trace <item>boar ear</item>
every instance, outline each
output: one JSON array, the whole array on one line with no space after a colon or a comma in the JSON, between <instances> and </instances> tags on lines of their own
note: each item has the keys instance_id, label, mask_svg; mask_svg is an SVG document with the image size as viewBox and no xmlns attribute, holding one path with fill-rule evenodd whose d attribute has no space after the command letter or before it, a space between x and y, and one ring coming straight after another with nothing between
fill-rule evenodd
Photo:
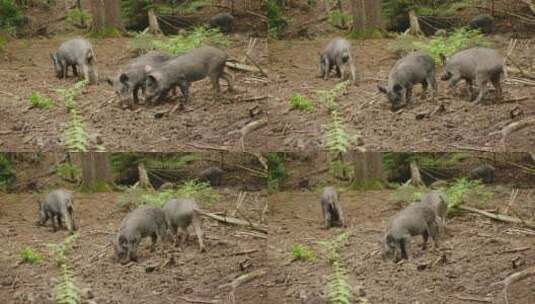
<instances>
[{"instance_id":1,"label":"boar ear","mask_svg":"<svg viewBox=\"0 0 535 304\"><path fill-rule=\"evenodd\" d=\"M145 65L144 70L144 72L148 74L149 73L151 72L153 68L149 65Z\"/></svg>"},{"instance_id":2,"label":"boar ear","mask_svg":"<svg viewBox=\"0 0 535 304\"><path fill-rule=\"evenodd\" d=\"M129 80L129 77L124 73L122 73L119 78L120 82L125 83Z\"/></svg>"},{"instance_id":3,"label":"boar ear","mask_svg":"<svg viewBox=\"0 0 535 304\"><path fill-rule=\"evenodd\" d=\"M380 92L386 94L387 94L387 90L384 86L379 84L377 87Z\"/></svg>"},{"instance_id":4,"label":"boar ear","mask_svg":"<svg viewBox=\"0 0 535 304\"><path fill-rule=\"evenodd\" d=\"M393 90L396 92L398 92L402 90L402 86L398 84L396 84L395 86L394 84Z\"/></svg>"},{"instance_id":5,"label":"boar ear","mask_svg":"<svg viewBox=\"0 0 535 304\"><path fill-rule=\"evenodd\" d=\"M447 60L447 57L442 53L440 53L439 56L442 63L443 64L445 64Z\"/></svg>"}]
</instances>

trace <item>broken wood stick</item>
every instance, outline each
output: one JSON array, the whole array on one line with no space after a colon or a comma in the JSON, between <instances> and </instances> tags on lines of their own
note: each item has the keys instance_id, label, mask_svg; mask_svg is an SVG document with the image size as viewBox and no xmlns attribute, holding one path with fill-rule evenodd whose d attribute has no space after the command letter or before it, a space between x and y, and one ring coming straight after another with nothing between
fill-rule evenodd
<instances>
[{"instance_id":1,"label":"broken wood stick","mask_svg":"<svg viewBox=\"0 0 535 304\"><path fill-rule=\"evenodd\" d=\"M190 303L194 303L211 304L215 304L220 303L220 301L214 300L208 300L198 299L182 297L177 297L177 298L185 301ZM176 300L172 300L173 303Z\"/></svg>"},{"instance_id":2,"label":"broken wood stick","mask_svg":"<svg viewBox=\"0 0 535 304\"><path fill-rule=\"evenodd\" d=\"M509 223L518 224L522 224L529 228L534 229L535 229L535 223L514 217L506 215L500 214L495 214L485 211L470 207L464 206L460 206L459 209L470 212L479 214L490 218L499 221Z\"/></svg>"},{"instance_id":3,"label":"broken wood stick","mask_svg":"<svg viewBox=\"0 0 535 304\"><path fill-rule=\"evenodd\" d=\"M235 225L240 226L248 227L254 230L268 234L268 228L264 225L252 223L235 218L226 216L221 216L201 210L198 210L199 214L200 214L218 221L223 223Z\"/></svg>"},{"instance_id":4,"label":"broken wood stick","mask_svg":"<svg viewBox=\"0 0 535 304\"><path fill-rule=\"evenodd\" d=\"M246 53L245 55L248 60L259 70L260 74L261 74L267 78L268 78L268 76L266 72L264 72L264 70L257 64L255 60L252 59L250 55Z\"/></svg>"},{"instance_id":5,"label":"broken wood stick","mask_svg":"<svg viewBox=\"0 0 535 304\"><path fill-rule=\"evenodd\" d=\"M530 118L520 121L514 122L510 124L505 127L500 131L493 132L488 135L490 135L501 134L502 136L501 143L505 149L505 143L508 136L513 133L520 130L530 126L535 125L535 117L530 117Z\"/></svg>"},{"instance_id":6,"label":"broken wood stick","mask_svg":"<svg viewBox=\"0 0 535 304\"><path fill-rule=\"evenodd\" d=\"M221 289L229 287L231 287L231 290L228 297L230 303L235 303L235 290L241 285L251 281L266 274L267 273L265 269L261 269L242 275L234 280L230 283L224 284L219 286L218 288Z\"/></svg>"},{"instance_id":7,"label":"broken wood stick","mask_svg":"<svg viewBox=\"0 0 535 304\"><path fill-rule=\"evenodd\" d=\"M255 67L248 65L236 62L232 62L228 61L224 64L228 67L232 69L240 70L242 71L256 73L265 74L264 72Z\"/></svg>"},{"instance_id":8,"label":"broken wood stick","mask_svg":"<svg viewBox=\"0 0 535 304\"><path fill-rule=\"evenodd\" d=\"M223 289L229 287L233 288L231 289L235 289L238 287L243 284L251 281L266 274L267 273L265 269L258 269L258 270L248 273L242 275L232 281L232 282L220 285L217 289Z\"/></svg>"},{"instance_id":9,"label":"broken wood stick","mask_svg":"<svg viewBox=\"0 0 535 304\"><path fill-rule=\"evenodd\" d=\"M509 303L508 296L508 287L512 284L519 281L523 280L531 276L535 276L535 266L526 269L522 271L514 273L510 275L505 279L503 281L497 282L491 285L504 285L503 291L504 295L505 303L507 304Z\"/></svg>"}]
</instances>

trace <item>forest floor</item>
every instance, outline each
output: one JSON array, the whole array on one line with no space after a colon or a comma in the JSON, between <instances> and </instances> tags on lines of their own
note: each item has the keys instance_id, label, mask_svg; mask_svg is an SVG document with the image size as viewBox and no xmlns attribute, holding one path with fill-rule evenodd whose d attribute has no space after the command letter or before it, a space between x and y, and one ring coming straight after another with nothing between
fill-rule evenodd
<instances>
[{"instance_id":1,"label":"forest floor","mask_svg":"<svg viewBox=\"0 0 535 304\"><path fill-rule=\"evenodd\" d=\"M378 84L386 84L390 69L398 58L388 47L395 40L389 39L351 40L355 65L360 78L357 86L350 86L345 94L337 100L349 138L361 137L353 143L374 151L447 151L468 149L501 151L500 135L489 135L512 122L535 115L534 87L507 80L504 85L504 101L496 101L494 90L489 93L482 104L477 105L467 101L465 96L456 97L452 96L445 82L440 81L441 67L437 67L438 95L436 99L421 96L420 85L416 86L411 103L397 112L392 112L386 97L376 89ZM279 113L273 130L279 130L271 136L284 141L281 150L301 150L320 146L326 141L322 136L331 119L327 107L318 101L316 91L333 89L340 80L333 75L326 81L319 77L319 53L336 34L330 33L307 39L275 40L269 43L270 65L273 74L270 91L277 99L271 103L271 113ZM507 140L506 149L510 151L526 151L535 149L535 128L531 127L512 134ZM311 100L316 108L313 112L291 110L288 100L295 93L303 95ZM514 55L522 66L531 66L533 58L528 48L518 48ZM492 39L502 54L506 50L508 39L495 35ZM534 40L525 39L521 44L532 45ZM516 112L521 115L513 117Z\"/></svg>"},{"instance_id":2,"label":"forest floor","mask_svg":"<svg viewBox=\"0 0 535 304\"><path fill-rule=\"evenodd\" d=\"M106 83L105 78L114 76L136 54L128 52L128 46L131 40L127 38L110 38L92 40L96 54L100 81L98 85L87 86L76 100L91 139L90 148L94 148L98 144L108 151L153 151L202 150L211 145L234 150L240 149L239 135L230 133L265 115L267 98L254 99L267 95L263 80L245 72L233 71L235 92L228 92L226 82L222 81L222 99L213 101L211 82L207 79L191 84L191 99L185 110L161 115L173 108L181 97L174 97L169 101L157 106L139 105L132 110L124 108L119 104L111 87ZM61 148L68 121L67 110L55 89L71 88L77 81L72 77L65 80L55 78L50 57L60 43L69 37L59 36L51 39L36 38L11 41L0 63L0 81L3 85L0 94L0 116L4 118L0 123L0 149L14 151L56 150ZM232 45L227 51L232 58L242 59L250 39L244 34L238 33L231 37ZM31 108L27 98L34 92L38 92L55 100L55 106L50 109ZM267 59L267 41L260 38L250 55L260 66L265 66ZM247 139L246 146L267 147L271 143L260 134Z\"/></svg>"},{"instance_id":3,"label":"forest floor","mask_svg":"<svg viewBox=\"0 0 535 304\"><path fill-rule=\"evenodd\" d=\"M76 213L80 222L79 237L67 255L84 303L190 303L194 301L213 303L226 301L230 288L219 286L231 282L242 274L266 268L266 240L246 234L248 229L225 225L203 217L203 227L207 249L206 253L200 253L196 237L190 227L190 238L184 247L176 247L170 243L158 243L156 253L150 253L147 238L140 248L138 254L139 262L122 265L114 261L114 251L111 242L126 212L113 208L119 196L115 193L81 194L75 193ZM0 248L0 297L3 303L53 303L54 287L58 281L60 273L46 244L59 244L69 235L64 230L53 233L49 223L46 227L39 227L35 225L37 207L36 196L29 194L14 194L0 196L0 233L2 241ZM266 303L265 276L239 286L235 295L237 303ZM202 210L230 213L235 207L237 192L222 188L220 201L211 205L201 205ZM240 213L255 222L259 222L264 206L265 194L250 192L249 197L256 196L252 203L240 209ZM44 255L44 262L34 265L21 262L20 251L25 246L30 247Z\"/></svg>"},{"instance_id":4,"label":"forest floor","mask_svg":"<svg viewBox=\"0 0 535 304\"><path fill-rule=\"evenodd\" d=\"M390 261L383 261L379 252L379 245L387 220L402 208L393 202L392 191L369 191L365 192L343 192L342 203L348 228L323 229L318 192L285 192L270 196L270 203L273 209L270 218L270 237L268 243L268 265L272 269L268 294L271 303L327 303L320 298L325 293L328 279L332 273L322 241L330 241L343 232L348 233L348 239L340 244L339 254L347 272L347 279L356 297L364 297L371 303L437 303L460 304L480 302L500 304L504 303L502 287L492 285L511 274L535 264L534 234L528 230L508 224L501 223L473 214L461 213L448 220L447 234L441 238L438 250L431 244L425 252L420 249L421 237L413 237L410 249L412 256L410 261L396 264ZM535 303L535 277L511 285L509 292L509 302L517 304ZM503 206L508 199L510 190L502 186L487 187L494 195L488 203L475 202L468 205L487 210ZM523 194L515 203L515 211L530 219L535 215L535 204L529 190L524 190ZM314 253L316 259L312 261L293 260L292 247L298 244L304 245Z\"/></svg>"}]
</instances>

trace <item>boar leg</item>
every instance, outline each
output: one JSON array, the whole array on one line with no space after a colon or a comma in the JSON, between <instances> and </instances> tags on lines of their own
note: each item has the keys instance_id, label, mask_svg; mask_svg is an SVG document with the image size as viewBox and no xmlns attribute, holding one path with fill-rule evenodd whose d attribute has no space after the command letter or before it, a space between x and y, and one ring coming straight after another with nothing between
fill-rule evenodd
<instances>
[{"instance_id":1,"label":"boar leg","mask_svg":"<svg viewBox=\"0 0 535 304\"><path fill-rule=\"evenodd\" d=\"M491 79L491 81L493 85L496 89L496 93L497 97L499 100L503 100L503 93L500 80L501 80L501 73L496 73Z\"/></svg>"},{"instance_id":2,"label":"boar leg","mask_svg":"<svg viewBox=\"0 0 535 304\"><path fill-rule=\"evenodd\" d=\"M328 205L324 204L326 205L322 206L324 218L324 225L325 229L329 229L331 227L332 217L331 213L329 209Z\"/></svg>"},{"instance_id":3,"label":"boar leg","mask_svg":"<svg viewBox=\"0 0 535 304\"><path fill-rule=\"evenodd\" d=\"M158 239L158 234L155 232L151 234L151 241L150 252L154 252L156 248L156 244Z\"/></svg>"},{"instance_id":4,"label":"boar leg","mask_svg":"<svg viewBox=\"0 0 535 304\"><path fill-rule=\"evenodd\" d=\"M427 230L422 233L423 242L422 245L422 250L425 250L427 248L427 244L429 236L429 232Z\"/></svg>"},{"instance_id":5,"label":"boar leg","mask_svg":"<svg viewBox=\"0 0 535 304\"><path fill-rule=\"evenodd\" d=\"M226 81L228 86L228 90L229 92L233 92L234 90L230 79L232 78L229 74L223 71L221 78L222 78Z\"/></svg>"},{"instance_id":6,"label":"boar leg","mask_svg":"<svg viewBox=\"0 0 535 304\"><path fill-rule=\"evenodd\" d=\"M326 80L329 78L329 75L331 68L330 62L328 58L326 58L324 59L325 63L325 72L323 76L323 79ZM325 57L327 57L326 55Z\"/></svg>"},{"instance_id":7,"label":"boar leg","mask_svg":"<svg viewBox=\"0 0 535 304\"><path fill-rule=\"evenodd\" d=\"M479 89L479 94L475 101L475 104L479 104L487 93L487 80L483 80L480 78L479 77L476 81Z\"/></svg>"},{"instance_id":8,"label":"boar leg","mask_svg":"<svg viewBox=\"0 0 535 304\"><path fill-rule=\"evenodd\" d=\"M401 238L399 241L399 246L401 254L401 259L404 259L409 260L409 256L408 252L409 248L409 240L406 238Z\"/></svg>"},{"instance_id":9,"label":"boar leg","mask_svg":"<svg viewBox=\"0 0 535 304\"><path fill-rule=\"evenodd\" d=\"M133 101L135 104L139 104L139 90L141 87L142 91L142 94L144 94L144 89L142 85L137 84L137 85L134 86L133 91Z\"/></svg>"},{"instance_id":10,"label":"boar leg","mask_svg":"<svg viewBox=\"0 0 535 304\"><path fill-rule=\"evenodd\" d=\"M184 97L184 103L188 103L189 95L189 89L190 83L186 81L183 81L178 84L178 85Z\"/></svg>"},{"instance_id":11,"label":"boar leg","mask_svg":"<svg viewBox=\"0 0 535 304\"><path fill-rule=\"evenodd\" d=\"M202 229L200 224L200 220L198 216L194 214L192 220L192 224L194 228L195 233L198 239L200 249L201 253L205 251L205 247L203 241L203 234Z\"/></svg>"}]
</instances>

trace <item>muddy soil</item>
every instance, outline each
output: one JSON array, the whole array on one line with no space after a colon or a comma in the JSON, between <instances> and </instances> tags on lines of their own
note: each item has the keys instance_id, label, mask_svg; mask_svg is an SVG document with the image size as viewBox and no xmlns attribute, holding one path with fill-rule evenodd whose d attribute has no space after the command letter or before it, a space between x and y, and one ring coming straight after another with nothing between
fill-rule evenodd
<instances>
[{"instance_id":1,"label":"muddy soil","mask_svg":"<svg viewBox=\"0 0 535 304\"><path fill-rule=\"evenodd\" d=\"M129 39L125 38L92 40L97 58L101 84L87 87L77 99L77 103L83 117L90 140L90 148L95 149L98 145L109 151L189 151L202 150L212 146L234 150L241 149L240 135L230 132L241 129L245 125L266 115L268 98L254 99L267 95L264 80L245 72L232 71L236 92L228 92L226 82L222 81L222 98L213 101L211 84L207 79L191 84L191 101L183 111L161 116L175 106L181 96L173 98L159 106L140 105L131 110L122 108L117 102L115 94L104 80L108 76L112 76L135 55L128 49ZM73 77L63 80L55 78L50 55L67 36L59 36L49 39L11 40L0 62L0 102L2 106L0 110L0 149L11 151L62 150L63 133L67 126L68 118L66 109L55 90L72 87L76 81ZM231 37L232 45L227 51L232 58L242 60L250 38L245 34L237 33ZM278 145L261 132L248 137L245 143L247 149L263 150L272 149ZM47 110L30 107L28 98L34 91L55 99L55 106ZM262 67L267 64L267 42L260 37L250 56Z\"/></svg>"},{"instance_id":2,"label":"muddy soil","mask_svg":"<svg viewBox=\"0 0 535 304\"><path fill-rule=\"evenodd\" d=\"M109 240L114 236L125 213L113 208L118 196L114 193L75 194L75 204L80 222L79 237L68 257L83 298L83 303L192 303L189 301L222 301L228 297L230 290L219 286L230 282L239 276L266 267L266 241L243 233L246 229L227 226L211 220L203 219L207 252L200 254L195 235L190 227L190 236L186 246L179 248L167 243L159 243L155 253L150 254L148 238L140 247L139 262L121 265L112 260L114 251ZM68 235L66 231L52 232L51 226L39 227L34 226L36 212L35 197L28 194L0 196L0 233L2 240L0 247L0 297L3 303L53 303L52 298L54 288L59 278L59 270L49 253L47 244L60 242ZM239 286L235 294L237 303L266 303L265 282L260 278ZM220 191L222 200L212 206L202 205L203 209L213 212L232 212L238 194L233 190L225 189ZM242 214L257 223L263 208L265 196L258 191L249 195L258 195L259 199L241 209ZM40 265L21 264L19 252L26 245L42 253L46 257ZM88 297L88 289L92 295Z\"/></svg>"},{"instance_id":3,"label":"muddy soil","mask_svg":"<svg viewBox=\"0 0 535 304\"><path fill-rule=\"evenodd\" d=\"M338 228L327 230L322 229L319 194L310 192L287 192L270 196L270 202L273 209L270 218L270 237L268 243L268 263L272 269L268 297L272 303L303 303L302 297L316 298L326 291L327 281L331 271L323 246L319 242L333 239L344 230L350 234L339 250L340 259L345 265L348 280L356 297L366 297L370 303L438 303L459 304L477 301L500 304L505 303L500 288L491 285L513 273L524 269L535 262L534 236L515 226L495 222L477 215L461 214L448 220L448 235L441 238L438 250L431 246L425 251L420 249L421 237L413 238L411 247L412 259L401 264L383 261L378 251L378 243L383 234L385 222L401 208L391 200L392 191L370 191L366 192L346 192L342 195L344 211L349 227L345 230ZM509 303L527 304L535 302L535 277L512 285L509 292ZM292 261L291 249L296 244L305 245L315 253L315 262ZM508 198L509 190L496 188L492 200L483 206L475 204L478 208L491 209L501 206ZM524 201L517 206L518 210L533 215L535 202ZM516 268L513 263L521 263ZM308 303L327 303L320 301Z\"/></svg>"},{"instance_id":4,"label":"muddy soil","mask_svg":"<svg viewBox=\"0 0 535 304\"><path fill-rule=\"evenodd\" d=\"M535 105L533 101L534 87L507 80L504 85L505 90L504 101L496 101L494 90L489 94L482 104L478 105L468 102L464 96L456 97L451 95L445 82L439 82L439 95L434 100L429 96L420 96L421 88L417 87L411 103L401 111L393 113L384 95L378 92L377 83L386 83L390 68L398 58L387 46L394 40L386 39L377 40L352 40L353 53L360 78L359 86L351 86L345 95L339 98L338 103L345 122L345 127L354 145L361 145L368 150L379 151L447 151L467 149L495 150L502 149L500 142L501 136L488 134L500 130L509 123L535 114ZM317 101L316 91L332 89L341 80L334 78L334 72L327 82L319 78L319 54L331 38L341 34L331 33L308 40L298 39L273 41L269 43L270 66L274 75L270 91L277 99L270 104L270 111L279 119L273 122L271 138L277 141L284 141L279 150L302 150L321 146L325 140L322 135L330 121L330 116L326 108ZM535 128L531 127L514 133L508 138L506 148L510 151L529 151L535 148ZM315 111L311 113L291 110L288 101L290 96L295 93L303 94L314 102ZM519 47L515 54L523 66L532 66L528 47ZM504 53L508 41L500 36L491 37L499 49ZM524 40L521 45L532 45L533 40ZM512 118L513 113L521 113L519 117ZM440 66L437 70L437 80L441 72Z\"/></svg>"}]
</instances>

